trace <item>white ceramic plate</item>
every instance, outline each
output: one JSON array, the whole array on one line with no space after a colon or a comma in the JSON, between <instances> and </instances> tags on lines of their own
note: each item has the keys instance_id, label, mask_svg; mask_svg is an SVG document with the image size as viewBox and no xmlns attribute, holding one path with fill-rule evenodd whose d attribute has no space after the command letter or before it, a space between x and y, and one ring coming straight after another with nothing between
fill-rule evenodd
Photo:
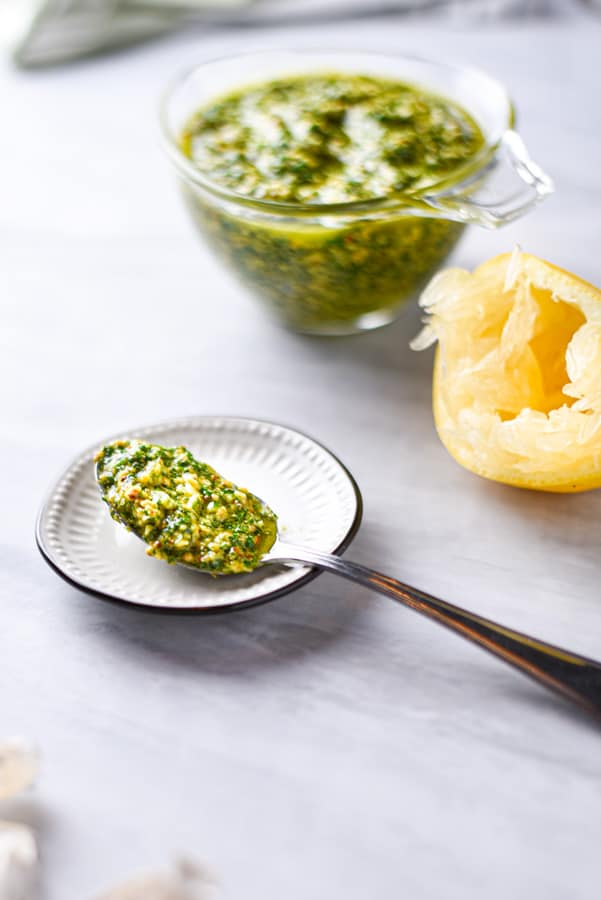
<instances>
[{"instance_id":1,"label":"white ceramic plate","mask_svg":"<svg viewBox=\"0 0 601 900\"><path fill-rule=\"evenodd\" d=\"M319 573L314 569L298 566L267 566L247 575L212 577L148 557L143 543L111 519L95 483L93 457L98 447L122 437L139 438L168 446L184 445L222 474L261 497L278 514L280 536L287 542L339 553L347 547L359 527L362 509L361 494L352 476L337 458L317 442L291 428L251 419L223 417L195 417L133 429L126 433L105 438L78 456L52 489L40 513L35 534L39 548L47 562L70 583L103 598L163 610L215 612L267 601L302 585Z\"/></svg>"}]
</instances>

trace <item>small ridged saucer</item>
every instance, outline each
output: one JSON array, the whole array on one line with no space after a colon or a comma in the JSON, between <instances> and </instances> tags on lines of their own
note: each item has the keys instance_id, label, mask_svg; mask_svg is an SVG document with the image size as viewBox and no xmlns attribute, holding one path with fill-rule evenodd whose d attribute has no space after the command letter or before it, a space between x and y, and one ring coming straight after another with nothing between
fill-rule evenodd
<instances>
[{"instance_id":1,"label":"small ridged saucer","mask_svg":"<svg viewBox=\"0 0 601 900\"><path fill-rule=\"evenodd\" d=\"M287 542L337 553L344 551L354 536L361 522L362 504L360 492L351 474L335 456L313 439L288 427L252 419L205 416L147 426L105 438L76 458L52 489L39 514L35 537L42 555L55 571L76 587L106 599L167 611L219 612L247 606L278 597L316 577L318 571L305 566L265 566L247 575L223 576L216 578L146 556L144 544L111 519L95 483L93 457L98 447L122 437L139 438L168 446L184 445L226 477L260 496L278 515L280 536Z\"/></svg>"}]
</instances>

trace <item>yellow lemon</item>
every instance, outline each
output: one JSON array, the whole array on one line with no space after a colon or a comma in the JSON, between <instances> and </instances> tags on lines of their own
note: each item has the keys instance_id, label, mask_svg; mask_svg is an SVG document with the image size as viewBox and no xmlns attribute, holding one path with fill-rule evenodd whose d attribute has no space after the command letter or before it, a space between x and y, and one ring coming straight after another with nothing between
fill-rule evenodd
<instances>
[{"instance_id":1,"label":"yellow lemon","mask_svg":"<svg viewBox=\"0 0 601 900\"><path fill-rule=\"evenodd\" d=\"M424 329L411 346L419 350L438 340L433 382L433 405L436 428L447 451L465 468L484 477L519 487L569 493L601 486L601 290L539 258L517 251L490 259L472 273L458 268L441 271L426 288L419 302L427 312Z\"/></svg>"}]
</instances>

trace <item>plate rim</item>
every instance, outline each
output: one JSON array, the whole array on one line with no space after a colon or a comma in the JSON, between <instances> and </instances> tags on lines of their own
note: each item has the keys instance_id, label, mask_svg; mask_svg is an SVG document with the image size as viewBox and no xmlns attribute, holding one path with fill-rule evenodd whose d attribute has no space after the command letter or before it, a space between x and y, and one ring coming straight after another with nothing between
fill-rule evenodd
<instances>
[{"instance_id":1,"label":"plate rim","mask_svg":"<svg viewBox=\"0 0 601 900\"><path fill-rule=\"evenodd\" d=\"M126 432L122 430L89 445L78 453L71 462L52 483L45 496L37 515L35 525L35 541L42 558L56 574L73 587L89 595L115 605L160 615L219 615L254 607L275 600L304 586L322 574L323 570L313 567L303 576L290 584L270 591L255 598L229 603L222 606L199 607L163 606L118 597L106 591L91 587L64 571L52 555L43 535L43 525L49 505L60 484L78 461L92 452L101 444L122 438ZM363 498L357 482L350 470L325 444L298 428L271 420L238 415L203 414L184 416L144 425L126 431L133 434L137 431L175 427L177 423L211 421L242 422L281 428L294 433L313 443L332 457L348 479L355 497L355 511L353 519L343 539L332 552L335 556L344 553L357 534L363 518Z\"/></svg>"}]
</instances>

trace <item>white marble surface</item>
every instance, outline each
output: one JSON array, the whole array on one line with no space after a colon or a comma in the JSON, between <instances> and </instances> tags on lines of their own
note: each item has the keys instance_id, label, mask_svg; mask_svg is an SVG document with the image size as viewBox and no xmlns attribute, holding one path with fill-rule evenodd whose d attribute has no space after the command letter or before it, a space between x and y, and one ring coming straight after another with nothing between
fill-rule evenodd
<instances>
[{"instance_id":1,"label":"white marble surface","mask_svg":"<svg viewBox=\"0 0 601 900\"><path fill-rule=\"evenodd\" d=\"M44 900L87 900L113 881L184 851L208 861L232 900L435 900L461 898L569 900L598 897L598 848L601 825L601 732L589 721L487 655L411 613L326 574L295 594L255 610L209 619L161 617L101 603L64 584L40 559L32 541L35 515L48 484L79 449L118 429L183 414L243 412L296 425L332 447L356 474L365 498L365 521L349 555L509 624L601 658L601 494L569 496L532 495L483 482L459 469L446 455L434 434L429 404L431 356L407 351L419 320L414 310L392 328L358 338L333 341L300 338L276 329L206 255L188 222L156 140L156 94L175 69L228 48L315 41L311 30L286 31L193 34L67 69L28 75L2 71L0 370L3 474L0 564L0 731L24 733L40 742L45 763L36 793L0 812L37 824L44 858ZM399 48L483 65L507 83L518 103L521 128L533 154L556 178L558 193L534 214L497 233L471 230L454 256L467 267L516 243L601 283L600 22L577 16L565 22L470 25L386 20L319 29L320 41Z\"/></svg>"}]
</instances>

